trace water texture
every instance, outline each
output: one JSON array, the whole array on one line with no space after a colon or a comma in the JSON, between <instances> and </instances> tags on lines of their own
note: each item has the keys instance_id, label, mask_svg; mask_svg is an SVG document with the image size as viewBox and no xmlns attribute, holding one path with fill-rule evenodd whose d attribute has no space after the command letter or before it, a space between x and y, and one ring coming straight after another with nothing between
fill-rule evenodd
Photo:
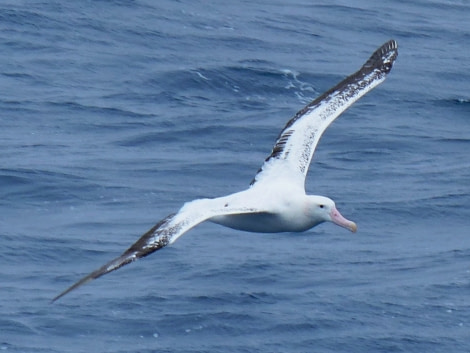
<instances>
[{"instance_id":1,"label":"water texture","mask_svg":"<svg viewBox=\"0 0 470 353\"><path fill-rule=\"evenodd\" d=\"M470 154L470 4L466 1L290 1L220 2L188 1L5 1L0 6L0 350L7 352L73 353L78 352L237 352L470 352ZM102 278L51 304L50 299L81 277L122 252L153 224L194 198L220 196L246 188L272 147L281 128L302 106L359 68L377 47L392 37L399 42L399 57L387 81L356 104L329 128L319 145L307 181L307 192L333 197L341 213L359 224L356 235L328 223L301 234L250 234L206 223L196 228L168 248Z\"/></svg>"}]
</instances>

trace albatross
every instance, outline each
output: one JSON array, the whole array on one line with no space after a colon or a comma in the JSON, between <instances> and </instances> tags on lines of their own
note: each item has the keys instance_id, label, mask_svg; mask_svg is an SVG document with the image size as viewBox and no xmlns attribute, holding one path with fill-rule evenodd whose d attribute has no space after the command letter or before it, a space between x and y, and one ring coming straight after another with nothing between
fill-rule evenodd
<instances>
[{"instance_id":1,"label":"albatross","mask_svg":"<svg viewBox=\"0 0 470 353\"><path fill-rule=\"evenodd\" d=\"M223 197L198 199L185 203L178 212L169 215L160 221L144 234L122 254L84 277L51 300L53 302L88 282L102 276L171 244L192 228L205 221L209 221L238 230L263 233L284 232L303 232L323 222L330 222L354 232L358 229L356 224L342 216L331 199L323 196L307 195L305 191L305 179L316 147L323 133L332 122L356 101L384 81L398 55L396 40L389 40L376 50L360 69L315 99L292 117L278 136L271 153L265 160L247 189Z\"/></svg>"}]
</instances>

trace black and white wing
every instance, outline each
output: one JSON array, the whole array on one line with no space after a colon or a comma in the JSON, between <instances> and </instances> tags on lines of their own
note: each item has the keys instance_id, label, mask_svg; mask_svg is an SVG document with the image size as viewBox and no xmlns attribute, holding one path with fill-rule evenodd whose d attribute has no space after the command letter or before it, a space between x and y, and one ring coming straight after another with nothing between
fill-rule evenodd
<instances>
[{"instance_id":1,"label":"black and white wing","mask_svg":"<svg viewBox=\"0 0 470 353\"><path fill-rule=\"evenodd\" d=\"M171 214L159 222L148 231L138 240L122 254L86 276L52 299L52 303L75 289L91 281L134 261L146 256L174 242L181 236L195 226L213 217L234 214L257 213L262 212L256 209L247 207L229 207L222 197L215 199L201 199L186 203L177 213Z\"/></svg>"},{"instance_id":2,"label":"black and white wing","mask_svg":"<svg viewBox=\"0 0 470 353\"><path fill-rule=\"evenodd\" d=\"M396 41L390 40L376 50L359 71L351 75L329 90L314 100L296 114L287 124L280 134L270 155L265 161L250 185L287 174L289 178L304 183L307 172L316 147L322 135L329 125L342 113L360 98L385 80L386 76L390 71L398 54Z\"/></svg>"}]
</instances>

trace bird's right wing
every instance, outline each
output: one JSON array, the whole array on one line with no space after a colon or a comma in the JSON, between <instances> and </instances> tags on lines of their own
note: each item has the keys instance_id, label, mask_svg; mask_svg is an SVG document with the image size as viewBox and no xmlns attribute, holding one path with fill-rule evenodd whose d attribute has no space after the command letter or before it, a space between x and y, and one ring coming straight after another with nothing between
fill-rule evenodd
<instances>
[{"instance_id":1,"label":"bird's right wing","mask_svg":"<svg viewBox=\"0 0 470 353\"><path fill-rule=\"evenodd\" d=\"M200 199L186 203L176 214L171 214L159 222L148 231L122 254L86 276L52 299L52 303L77 288L91 281L134 261L146 256L174 242L185 233L200 223L205 221L212 217L233 214L256 213L263 212L254 208L242 207L229 207L221 197L214 199Z\"/></svg>"}]
</instances>

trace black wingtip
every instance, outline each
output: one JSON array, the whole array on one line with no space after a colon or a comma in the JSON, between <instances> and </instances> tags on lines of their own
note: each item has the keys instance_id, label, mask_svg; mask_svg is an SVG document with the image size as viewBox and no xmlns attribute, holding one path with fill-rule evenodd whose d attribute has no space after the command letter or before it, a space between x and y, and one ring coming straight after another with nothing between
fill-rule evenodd
<instances>
[{"instance_id":1,"label":"black wingtip","mask_svg":"<svg viewBox=\"0 0 470 353\"><path fill-rule=\"evenodd\" d=\"M166 246L170 243L169 235L159 229L165 226L171 221L175 214L171 214L163 219L144 234L130 247L120 256L110 261L96 270L84 277L52 299L50 303L53 303L62 297L81 286L108 273L116 270L138 259L146 256Z\"/></svg>"},{"instance_id":2,"label":"black wingtip","mask_svg":"<svg viewBox=\"0 0 470 353\"><path fill-rule=\"evenodd\" d=\"M378 69L386 73L390 72L393 64L398 55L398 43L393 39L388 41L376 50L363 66L364 69Z\"/></svg>"},{"instance_id":3,"label":"black wingtip","mask_svg":"<svg viewBox=\"0 0 470 353\"><path fill-rule=\"evenodd\" d=\"M51 300L51 303L53 303L62 297L85 284L106 274L116 270L127 264L132 262L138 258L132 253L127 251L120 256L110 261L104 265L87 275L65 290Z\"/></svg>"},{"instance_id":4,"label":"black wingtip","mask_svg":"<svg viewBox=\"0 0 470 353\"><path fill-rule=\"evenodd\" d=\"M56 296L50 301L50 304L52 304L62 297L64 296L75 289L89 282L95 278L91 274L86 276Z\"/></svg>"}]
</instances>

